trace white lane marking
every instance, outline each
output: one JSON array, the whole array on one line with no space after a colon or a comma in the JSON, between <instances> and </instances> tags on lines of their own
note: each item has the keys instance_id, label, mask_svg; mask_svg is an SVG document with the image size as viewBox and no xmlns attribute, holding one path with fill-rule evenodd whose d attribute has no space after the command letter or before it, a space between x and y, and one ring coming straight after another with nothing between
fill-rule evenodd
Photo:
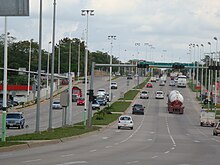
<instances>
[{"instance_id":1,"label":"white lane marking","mask_svg":"<svg viewBox=\"0 0 220 165\"><path fill-rule=\"evenodd\" d=\"M114 143L114 145L118 145L120 143Z\"/></svg>"},{"instance_id":2,"label":"white lane marking","mask_svg":"<svg viewBox=\"0 0 220 165\"><path fill-rule=\"evenodd\" d=\"M91 150L88 152L96 152L98 150Z\"/></svg>"},{"instance_id":3,"label":"white lane marking","mask_svg":"<svg viewBox=\"0 0 220 165\"><path fill-rule=\"evenodd\" d=\"M41 159L35 159L33 160L29 160L23 162L25 163L29 163L39 161L43 160Z\"/></svg>"},{"instance_id":4,"label":"white lane marking","mask_svg":"<svg viewBox=\"0 0 220 165\"><path fill-rule=\"evenodd\" d=\"M152 131L151 133L150 131L150 134L154 134L156 133Z\"/></svg>"},{"instance_id":5,"label":"white lane marking","mask_svg":"<svg viewBox=\"0 0 220 165\"><path fill-rule=\"evenodd\" d=\"M165 151L167 152L163 152L166 154L170 152L171 151Z\"/></svg>"},{"instance_id":6,"label":"white lane marking","mask_svg":"<svg viewBox=\"0 0 220 165\"><path fill-rule=\"evenodd\" d=\"M121 132L120 130L117 130L115 131L116 133Z\"/></svg>"},{"instance_id":7,"label":"white lane marking","mask_svg":"<svg viewBox=\"0 0 220 165\"><path fill-rule=\"evenodd\" d=\"M157 156L153 156L152 159L159 157Z\"/></svg>"},{"instance_id":8,"label":"white lane marking","mask_svg":"<svg viewBox=\"0 0 220 165\"><path fill-rule=\"evenodd\" d=\"M220 141L214 138L210 138L213 140L217 142L220 142Z\"/></svg>"},{"instance_id":9,"label":"white lane marking","mask_svg":"<svg viewBox=\"0 0 220 165\"><path fill-rule=\"evenodd\" d=\"M139 162L140 161L132 161L130 162L125 163L127 164L135 164Z\"/></svg>"},{"instance_id":10,"label":"white lane marking","mask_svg":"<svg viewBox=\"0 0 220 165\"><path fill-rule=\"evenodd\" d=\"M154 139L147 139L148 141L152 141Z\"/></svg>"},{"instance_id":11,"label":"white lane marking","mask_svg":"<svg viewBox=\"0 0 220 165\"><path fill-rule=\"evenodd\" d=\"M75 154L69 154L65 155L61 155L61 157L65 157L72 156Z\"/></svg>"},{"instance_id":12,"label":"white lane marking","mask_svg":"<svg viewBox=\"0 0 220 165\"><path fill-rule=\"evenodd\" d=\"M108 137L102 137L103 140L110 138Z\"/></svg>"},{"instance_id":13,"label":"white lane marking","mask_svg":"<svg viewBox=\"0 0 220 165\"><path fill-rule=\"evenodd\" d=\"M4 154L0 155L0 157L7 157L12 155L14 154L9 153L11 154Z\"/></svg>"},{"instance_id":14,"label":"white lane marking","mask_svg":"<svg viewBox=\"0 0 220 165\"><path fill-rule=\"evenodd\" d=\"M76 161L72 162L66 162L62 164L55 164L58 165L66 165L79 164L85 164L89 162L86 161Z\"/></svg>"},{"instance_id":15,"label":"white lane marking","mask_svg":"<svg viewBox=\"0 0 220 165\"><path fill-rule=\"evenodd\" d=\"M175 148L176 147L172 147L171 150L174 150Z\"/></svg>"},{"instance_id":16,"label":"white lane marking","mask_svg":"<svg viewBox=\"0 0 220 165\"><path fill-rule=\"evenodd\" d=\"M173 145L177 146L176 145L175 141L171 134L170 129L168 124L167 127L168 133L170 137L170 138L172 141ZM166 122L167 120L167 115L166 117Z\"/></svg>"},{"instance_id":17,"label":"white lane marking","mask_svg":"<svg viewBox=\"0 0 220 165\"><path fill-rule=\"evenodd\" d=\"M194 140L195 143L200 143L200 141L198 140Z\"/></svg>"},{"instance_id":18,"label":"white lane marking","mask_svg":"<svg viewBox=\"0 0 220 165\"><path fill-rule=\"evenodd\" d=\"M113 146L107 146L104 148L111 148Z\"/></svg>"}]
</instances>

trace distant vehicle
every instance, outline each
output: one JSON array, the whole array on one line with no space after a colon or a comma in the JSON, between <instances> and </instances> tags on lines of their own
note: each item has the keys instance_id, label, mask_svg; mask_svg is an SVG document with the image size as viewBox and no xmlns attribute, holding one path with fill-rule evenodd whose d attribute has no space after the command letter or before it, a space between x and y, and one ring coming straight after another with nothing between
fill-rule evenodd
<instances>
[{"instance_id":1,"label":"distant vehicle","mask_svg":"<svg viewBox=\"0 0 220 165\"><path fill-rule=\"evenodd\" d=\"M100 106L105 106L107 103L107 101L104 96L100 97L101 96L97 97L96 98L97 103L98 102Z\"/></svg>"},{"instance_id":2,"label":"distant vehicle","mask_svg":"<svg viewBox=\"0 0 220 165\"><path fill-rule=\"evenodd\" d=\"M141 104L134 104L132 107L132 114L140 114L144 115L144 109L145 107Z\"/></svg>"},{"instance_id":3,"label":"distant vehicle","mask_svg":"<svg viewBox=\"0 0 220 165\"><path fill-rule=\"evenodd\" d=\"M76 102L78 98L82 97L82 92L81 88L77 87L78 86L73 86L72 89L72 101L75 102Z\"/></svg>"},{"instance_id":4,"label":"distant vehicle","mask_svg":"<svg viewBox=\"0 0 220 165\"><path fill-rule=\"evenodd\" d=\"M181 87L185 88L186 86L186 82L187 84L186 79L187 77L184 75L180 75L179 77L178 75L177 83L177 87Z\"/></svg>"},{"instance_id":5,"label":"distant vehicle","mask_svg":"<svg viewBox=\"0 0 220 165\"><path fill-rule=\"evenodd\" d=\"M61 105L59 100L55 100L57 101L53 101L52 108L55 109L62 109L62 105Z\"/></svg>"},{"instance_id":6,"label":"distant vehicle","mask_svg":"<svg viewBox=\"0 0 220 165\"><path fill-rule=\"evenodd\" d=\"M100 104L97 102L99 101L93 100L92 105L92 110L95 110L100 109Z\"/></svg>"},{"instance_id":7,"label":"distant vehicle","mask_svg":"<svg viewBox=\"0 0 220 165\"><path fill-rule=\"evenodd\" d=\"M118 88L117 83L118 82L111 82L111 89L117 89Z\"/></svg>"},{"instance_id":8,"label":"distant vehicle","mask_svg":"<svg viewBox=\"0 0 220 165\"><path fill-rule=\"evenodd\" d=\"M131 74L128 74L127 77L127 79L133 79Z\"/></svg>"},{"instance_id":9,"label":"distant vehicle","mask_svg":"<svg viewBox=\"0 0 220 165\"><path fill-rule=\"evenodd\" d=\"M116 72L115 74L116 76L120 76L122 75L118 72Z\"/></svg>"},{"instance_id":10,"label":"distant vehicle","mask_svg":"<svg viewBox=\"0 0 220 165\"><path fill-rule=\"evenodd\" d=\"M175 86L175 82L176 81L172 80L169 82L169 86Z\"/></svg>"},{"instance_id":11,"label":"distant vehicle","mask_svg":"<svg viewBox=\"0 0 220 165\"><path fill-rule=\"evenodd\" d=\"M105 95L106 94L106 90L102 88L100 88L99 90L98 88L97 95Z\"/></svg>"},{"instance_id":12,"label":"distant vehicle","mask_svg":"<svg viewBox=\"0 0 220 165\"><path fill-rule=\"evenodd\" d=\"M162 91L156 91L156 95L155 98L158 99L164 99L164 92Z\"/></svg>"},{"instance_id":13,"label":"distant vehicle","mask_svg":"<svg viewBox=\"0 0 220 165\"><path fill-rule=\"evenodd\" d=\"M179 91L175 90L173 90L169 93L168 98L168 112L171 113L176 113L183 114L184 112L184 107L183 103L184 99L182 95L181 95Z\"/></svg>"},{"instance_id":14,"label":"distant vehicle","mask_svg":"<svg viewBox=\"0 0 220 165\"><path fill-rule=\"evenodd\" d=\"M156 82L157 80L157 78L155 77L151 77L151 82Z\"/></svg>"},{"instance_id":15,"label":"distant vehicle","mask_svg":"<svg viewBox=\"0 0 220 165\"><path fill-rule=\"evenodd\" d=\"M141 91L140 95L140 99L148 99L149 98L148 91Z\"/></svg>"},{"instance_id":16,"label":"distant vehicle","mask_svg":"<svg viewBox=\"0 0 220 165\"><path fill-rule=\"evenodd\" d=\"M77 105L85 105L85 99L81 97L77 99Z\"/></svg>"},{"instance_id":17,"label":"distant vehicle","mask_svg":"<svg viewBox=\"0 0 220 165\"><path fill-rule=\"evenodd\" d=\"M124 128L128 128L133 129L134 123L131 116L127 115L123 115L119 117L118 120L118 129Z\"/></svg>"},{"instance_id":18,"label":"distant vehicle","mask_svg":"<svg viewBox=\"0 0 220 165\"><path fill-rule=\"evenodd\" d=\"M161 80L159 86L165 86L165 81Z\"/></svg>"},{"instance_id":19,"label":"distant vehicle","mask_svg":"<svg viewBox=\"0 0 220 165\"><path fill-rule=\"evenodd\" d=\"M146 86L148 88L152 88L153 86L153 84L149 82L148 82Z\"/></svg>"},{"instance_id":20,"label":"distant vehicle","mask_svg":"<svg viewBox=\"0 0 220 165\"><path fill-rule=\"evenodd\" d=\"M218 136L219 133L220 135L220 122L218 122L214 128L213 131L213 136Z\"/></svg>"},{"instance_id":21,"label":"distant vehicle","mask_svg":"<svg viewBox=\"0 0 220 165\"><path fill-rule=\"evenodd\" d=\"M161 76L160 81L164 81L166 84L166 80L167 76L166 75L162 75L164 76Z\"/></svg>"},{"instance_id":22,"label":"distant vehicle","mask_svg":"<svg viewBox=\"0 0 220 165\"><path fill-rule=\"evenodd\" d=\"M210 126L214 127L215 123L215 112L209 112L204 110L200 112L200 126Z\"/></svg>"},{"instance_id":23,"label":"distant vehicle","mask_svg":"<svg viewBox=\"0 0 220 165\"><path fill-rule=\"evenodd\" d=\"M11 113L7 113L6 118L6 126L9 130L10 127L18 127L18 129L23 128L24 128L25 120L24 116L23 118L23 113L21 112L9 112Z\"/></svg>"}]
</instances>

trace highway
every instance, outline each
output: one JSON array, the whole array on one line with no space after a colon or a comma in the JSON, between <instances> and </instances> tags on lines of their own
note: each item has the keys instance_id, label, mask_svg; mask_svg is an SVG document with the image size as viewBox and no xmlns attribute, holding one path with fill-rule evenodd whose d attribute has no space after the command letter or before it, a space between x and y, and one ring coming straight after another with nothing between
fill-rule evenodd
<instances>
[{"instance_id":1,"label":"highway","mask_svg":"<svg viewBox=\"0 0 220 165\"><path fill-rule=\"evenodd\" d=\"M28 133L32 133L35 131L36 123L36 105L34 105L20 110L18 110L24 112L24 116L26 121L26 125L28 125L28 128L22 129L13 128L7 129L7 136L9 136ZM128 80L124 77L120 77L118 78L111 81L113 81L117 82L118 86L118 90L112 89L113 97L113 102L118 99L121 95L121 94L137 85L137 81L136 79ZM45 100L47 101L41 102L40 115L40 131L46 130L48 128L49 120L49 100ZM77 106L75 101L71 104L73 105L72 112L72 120L73 118L72 124L77 123L83 121L83 118L84 106ZM109 77L100 77L96 76L94 80L94 94L96 94L96 92L99 88L103 88L107 91L109 91ZM53 109L52 122L53 128L61 127L62 125L62 111L64 110L58 109L54 110ZM83 93L84 93L84 86L85 84L80 83L76 86L78 86L82 89ZM54 98L54 100L58 99L59 101L60 97L59 95ZM142 77L140 77L140 82L141 82L145 79ZM0 126L1 128L1 123L2 121L0 119ZM127 86L127 81L129 82ZM89 83L88 86L89 88ZM0 134L1 136L1 131ZM84 98L84 94L83 95Z\"/></svg>"},{"instance_id":2,"label":"highway","mask_svg":"<svg viewBox=\"0 0 220 165\"><path fill-rule=\"evenodd\" d=\"M169 114L167 111L167 98L159 100L155 100L155 90L163 90L166 94L177 87L169 87L167 82L165 86L159 86L157 81L152 89L148 89L150 93L150 99L142 99L136 98L133 103L141 103L146 106L145 115L132 115L130 107L126 113L133 116L134 124L134 130L129 130L123 129L117 130L117 123L116 123L103 130L87 136L73 140L53 145L49 145L45 146L10 152L0 153L0 160L1 164L33 165L76 165L86 164L93 165L127 165L131 164L138 165L217 165L220 163L220 137L216 137L212 136L212 127L200 127L199 118L199 113L200 107L195 99L195 94L191 92L188 88L179 89L185 99L185 113L181 115L177 114Z\"/></svg>"}]
</instances>

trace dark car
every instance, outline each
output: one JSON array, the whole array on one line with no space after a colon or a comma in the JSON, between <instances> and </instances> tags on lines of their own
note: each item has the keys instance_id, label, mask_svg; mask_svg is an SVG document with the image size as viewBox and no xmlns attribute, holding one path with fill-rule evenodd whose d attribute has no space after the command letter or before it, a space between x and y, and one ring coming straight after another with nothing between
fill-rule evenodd
<instances>
[{"instance_id":1,"label":"dark car","mask_svg":"<svg viewBox=\"0 0 220 165\"><path fill-rule=\"evenodd\" d=\"M133 79L131 74L128 74L127 77L127 79Z\"/></svg>"},{"instance_id":2,"label":"dark car","mask_svg":"<svg viewBox=\"0 0 220 165\"><path fill-rule=\"evenodd\" d=\"M107 100L103 97L96 97L96 100L101 106L105 106L107 104Z\"/></svg>"},{"instance_id":3,"label":"dark car","mask_svg":"<svg viewBox=\"0 0 220 165\"><path fill-rule=\"evenodd\" d=\"M144 115L144 109L145 107L141 104L134 104L132 107L132 114L140 114Z\"/></svg>"}]
</instances>

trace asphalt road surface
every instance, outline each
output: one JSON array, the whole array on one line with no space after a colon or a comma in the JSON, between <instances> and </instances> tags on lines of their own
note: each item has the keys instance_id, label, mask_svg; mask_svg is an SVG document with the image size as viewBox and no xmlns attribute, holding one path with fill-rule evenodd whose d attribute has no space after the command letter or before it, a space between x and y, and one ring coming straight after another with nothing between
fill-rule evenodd
<instances>
[{"instance_id":1,"label":"asphalt road surface","mask_svg":"<svg viewBox=\"0 0 220 165\"><path fill-rule=\"evenodd\" d=\"M152 89L148 89L150 93L150 99L140 99L137 97L133 103L141 103L146 106L145 115L132 115L130 108L126 113L133 116L134 124L134 130L124 129L117 130L117 123L116 123L100 132L70 141L53 145L50 145L23 150L10 152L0 153L0 163L10 165L15 164L20 165L79 165L83 164L96 165L134 165L208 165L218 165L220 162L220 136L216 137L212 136L212 127L200 127L199 116L200 107L195 99L195 94L192 94L188 88L179 89L185 99L185 113L181 115L177 114L169 114L167 111L167 98L159 100L155 100L155 90L162 90L167 93L177 87L171 87L166 84L164 87L158 86L158 83L154 83L154 87Z\"/></svg>"},{"instance_id":2,"label":"asphalt road surface","mask_svg":"<svg viewBox=\"0 0 220 165\"><path fill-rule=\"evenodd\" d=\"M27 122L24 124L29 126L24 129L20 129L14 128L7 129L7 136L17 135L20 134L31 133L35 131L36 123L36 105L34 105L20 110L18 110L24 112L25 121ZM113 97L113 98L112 102L116 101L121 95L132 88L136 85L137 85L137 81L136 79L128 80L124 77L120 77L112 81L117 82L118 86L118 90L112 89ZM40 115L40 131L46 130L48 128L49 122L49 100L45 100L47 101L41 102ZM72 120L73 118L72 124L77 123L83 121L83 118L84 106L77 106L75 101L72 104ZM95 77L94 82L94 89L95 93L93 94L96 94L96 92L99 88L103 88L107 91L109 91L109 77ZM52 124L53 128L60 127L62 126L62 116L63 110L61 109L54 109L52 115ZM84 86L85 84L80 83L76 86L78 86L82 89L83 93L84 93ZM54 100L60 99L60 96L55 96ZM141 77L140 78L140 82L144 81L145 78ZM2 121L0 119L0 126L1 128L1 123ZM0 136L1 134L3 132L0 132ZM84 94L83 95L84 98Z\"/></svg>"}]
</instances>

